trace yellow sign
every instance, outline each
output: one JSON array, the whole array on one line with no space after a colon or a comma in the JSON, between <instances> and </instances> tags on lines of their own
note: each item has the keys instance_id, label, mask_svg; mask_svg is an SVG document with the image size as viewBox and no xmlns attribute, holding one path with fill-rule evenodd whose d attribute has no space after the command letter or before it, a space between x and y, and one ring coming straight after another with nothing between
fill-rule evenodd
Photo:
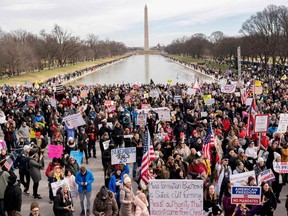
<instances>
[{"instance_id":1,"label":"yellow sign","mask_svg":"<svg viewBox=\"0 0 288 216\"><path fill-rule=\"evenodd\" d=\"M286 74L284 74L281 78L281 80L286 80L287 78Z\"/></svg>"},{"instance_id":2,"label":"yellow sign","mask_svg":"<svg viewBox=\"0 0 288 216\"><path fill-rule=\"evenodd\" d=\"M203 95L203 99L205 104L206 104L206 100L209 99L213 98L212 97L211 94L207 94L209 95Z\"/></svg>"},{"instance_id":3,"label":"yellow sign","mask_svg":"<svg viewBox=\"0 0 288 216\"><path fill-rule=\"evenodd\" d=\"M261 82L260 80L255 80L255 87L260 87L262 83Z\"/></svg>"},{"instance_id":4,"label":"yellow sign","mask_svg":"<svg viewBox=\"0 0 288 216\"><path fill-rule=\"evenodd\" d=\"M172 80L170 80L166 81L170 84L172 83Z\"/></svg>"}]
</instances>

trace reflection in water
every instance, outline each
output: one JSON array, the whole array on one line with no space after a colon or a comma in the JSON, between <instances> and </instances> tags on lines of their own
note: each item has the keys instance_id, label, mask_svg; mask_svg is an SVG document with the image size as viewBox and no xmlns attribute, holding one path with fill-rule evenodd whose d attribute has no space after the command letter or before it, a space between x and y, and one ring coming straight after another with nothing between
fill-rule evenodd
<instances>
[{"instance_id":1,"label":"reflection in water","mask_svg":"<svg viewBox=\"0 0 288 216\"><path fill-rule=\"evenodd\" d=\"M151 79L156 83L168 84L167 83L168 80L172 80L172 84L176 84L176 82L189 84L190 86L194 81L196 79L202 80L205 82L212 82L212 79L205 76L201 74L194 72L190 69L186 68L167 59L160 55L136 55L130 57L127 59L102 69L92 74L83 77L70 84L86 84L90 85L101 84L101 85L106 84L138 83L144 83L149 84Z\"/></svg>"},{"instance_id":2,"label":"reflection in water","mask_svg":"<svg viewBox=\"0 0 288 216\"><path fill-rule=\"evenodd\" d=\"M145 69L145 83L150 83L149 76L149 55L144 55L145 57L145 61L144 65Z\"/></svg>"}]
</instances>

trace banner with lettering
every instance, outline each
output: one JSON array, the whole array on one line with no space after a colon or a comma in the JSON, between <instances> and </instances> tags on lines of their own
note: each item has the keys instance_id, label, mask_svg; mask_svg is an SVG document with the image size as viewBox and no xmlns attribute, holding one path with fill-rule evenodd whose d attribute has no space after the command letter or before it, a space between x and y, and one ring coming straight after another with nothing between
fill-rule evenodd
<instances>
[{"instance_id":1,"label":"banner with lettering","mask_svg":"<svg viewBox=\"0 0 288 216\"><path fill-rule=\"evenodd\" d=\"M136 125L141 126L145 126L147 123L147 114L141 113L140 112L137 116L137 118Z\"/></svg>"},{"instance_id":2,"label":"banner with lettering","mask_svg":"<svg viewBox=\"0 0 288 216\"><path fill-rule=\"evenodd\" d=\"M268 131L268 127L269 117L268 115L255 115L255 120L254 133L266 133Z\"/></svg>"},{"instance_id":3,"label":"banner with lettering","mask_svg":"<svg viewBox=\"0 0 288 216\"><path fill-rule=\"evenodd\" d=\"M280 119L278 125L277 132L284 133L286 133L288 125L288 114L282 113L280 115Z\"/></svg>"},{"instance_id":4,"label":"banner with lettering","mask_svg":"<svg viewBox=\"0 0 288 216\"><path fill-rule=\"evenodd\" d=\"M261 187L259 186L232 186L231 193L231 203L234 204L239 204L256 205L260 205L261 201Z\"/></svg>"},{"instance_id":5,"label":"banner with lettering","mask_svg":"<svg viewBox=\"0 0 288 216\"><path fill-rule=\"evenodd\" d=\"M75 128L79 126L85 125L86 123L83 118L81 114L82 113L76 113L78 114L69 115L63 118L63 120L68 128L70 129Z\"/></svg>"},{"instance_id":6,"label":"banner with lettering","mask_svg":"<svg viewBox=\"0 0 288 216\"><path fill-rule=\"evenodd\" d=\"M150 210L150 216L177 215L204 215L203 208L203 180L189 180L187 179L183 180L179 180L155 179L149 181L149 188Z\"/></svg>"},{"instance_id":7,"label":"banner with lettering","mask_svg":"<svg viewBox=\"0 0 288 216\"><path fill-rule=\"evenodd\" d=\"M259 174L258 179L258 185L261 185L262 182L274 181L275 180L275 176L271 169L266 169L268 170L265 170Z\"/></svg>"},{"instance_id":8,"label":"banner with lettering","mask_svg":"<svg viewBox=\"0 0 288 216\"><path fill-rule=\"evenodd\" d=\"M255 173L254 171L250 171L248 172L240 173L238 174L230 175L230 182L234 184L233 185L239 186L242 185L246 185L248 181L248 178L251 176L255 178L256 179Z\"/></svg>"},{"instance_id":9,"label":"banner with lettering","mask_svg":"<svg viewBox=\"0 0 288 216\"><path fill-rule=\"evenodd\" d=\"M63 145L55 145L49 144L48 147L48 157L51 158L55 158L53 157L60 158L61 158L63 151Z\"/></svg>"},{"instance_id":10,"label":"banner with lettering","mask_svg":"<svg viewBox=\"0 0 288 216\"><path fill-rule=\"evenodd\" d=\"M283 173L281 174L285 173L288 173L288 162L275 162L274 160L273 165L273 167L274 171L278 173Z\"/></svg>"},{"instance_id":11,"label":"banner with lettering","mask_svg":"<svg viewBox=\"0 0 288 216\"><path fill-rule=\"evenodd\" d=\"M111 163L112 165L116 164L127 163L132 163L136 162L136 147L131 147L129 148L122 148L112 149L111 152Z\"/></svg>"},{"instance_id":12,"label":"banner with lettering","mask_svg":"<svg viewBox=\"0 0 288 216\"><path fill-rule=\"evenodd\" d=\"M225 84L221 86L221 92L224 93L234 93L236 89L237 84Z\"/></svg>"},{"instance_id":13,"label":"banner with lettering","mask_svg":"<svg viewBox=\"0 0 288 216\"><path fill-rule=\"evenodd\" d=\"M64 180L59 180L61 181L58 181L51 183L51 187L53 195L54 196L56 196L56 193L59 188L62 187L62 186L64 182Z\"/></svg>"}]
</instances>

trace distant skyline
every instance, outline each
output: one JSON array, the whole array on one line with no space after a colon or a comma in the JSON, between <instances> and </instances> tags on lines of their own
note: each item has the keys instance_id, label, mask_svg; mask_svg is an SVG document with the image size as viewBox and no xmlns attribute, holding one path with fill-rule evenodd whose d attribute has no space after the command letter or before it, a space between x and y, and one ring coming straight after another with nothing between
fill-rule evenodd
<instances>
[{"instance_id":1,"label":"distant skyline","mask_svg":"<svg viewBox=\"0 0 288 216\"><path fill-rule=\"evenodd\" d=\"M164 0L68 0L0 0L0 26L1 30L7 32L20 29L39 35L39 32L43 29L47 32L51 32L55 24L72 33L73 36L78 36L82 39L86 39L88 34L92 33L98 36L101 41L107 39L125 43L129 47L144 47L144 7L147 3L149 22L149 41L150 47L155 46L159 43L162 45L168 45L175 39L185 36L190 36L197 33L202 33L209 37L213 31L222 31L225 35L232 36L237 36L242 25L252 15L262 10L271 4L288 6L287 0L274 0L273 2L269 0L220 0L216 1L212 0L180 0L176 1Z\"/></svg>"}]
</instances>

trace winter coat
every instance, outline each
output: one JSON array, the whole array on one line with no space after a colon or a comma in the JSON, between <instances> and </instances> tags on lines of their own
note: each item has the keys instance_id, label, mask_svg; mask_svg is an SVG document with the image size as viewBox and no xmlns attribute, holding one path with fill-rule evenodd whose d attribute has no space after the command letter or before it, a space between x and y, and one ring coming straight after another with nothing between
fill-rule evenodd
<instances>
[{"instance_id":1,"label":"winter coat","mask_svg":"<svg viewBox=\"0 0 288 216\"><path fill-rule=\"evenodd\" d=\"M18 171L24 172L28 172L29 170L29 159L22 151L22 153L18 155L14 163L14 166L18 168L20 170Z\"/></svg>"},{"instance_id":2,"label":"winter coat","mask_svg":"<svg viewBox=\"0 0 288 216\"><path fill-rule=\"evenodd\" d=\"M79 150L86 150L88 145L88 136L85 132L84 134L80 133L78 137L78 146Z\"/></svg>"},{"instance_id":3,"label":"winter coat","mask_svg":"<svg viewBox=\"0 0 288 216\"><path fill-rule=\"evenodd\" d=\"M65 168L71 171L72 175L74 175L74 177L79 170L80 170L79 165L75 159L75 162L74 163L70 163L70 162L66 160L64 161L65 167Z\"/></svg>"},{"instance_id":4,"label":"winter coat","mask_svg":"<svg viewBox=\"0 0 288 216\"><path fill-rule=\"evenodd\" d=\"M96 195L96 196L94 200L93 207L93 214L96 216L97 216L101 213L99 212L104 212L105 216L117 216L118 214L118 206L113 194L111 191L108 191L108 198L104 200L102 200L99 191Z\"/></svg>"},{"instance_id":5,"label":"winter coat","mask_svg":"<svg viewBox=\"0 0 288 216\"><path fill-rule=\"evenodd\" d=\"M120 190L120 202L121 204L120 209L119 216L134 216L134 205L132 201L133 199L133 191L125 186L122 186Z\"/></svg>"},{"instance_id":6,"label":"winter coat","mask_svg":"<svg viewBox=\"0 0 288 216\"><path fill-rule=\"evenodd\" d=\"M117 147L118 146L123 144L123 138L124 132L122 127L115 127L112 132L112 138L113 140Z\"/></svg>"},{"instance_id":7,"label":"winter coat","mask_svg":"<svg viewBox=\"0 0 288 216\"><path fill-rule=\"evenodd\" d=\"M92 191L92 184L94 180L94 177L91 171L87 170L85 171L87 172L83 175L79 170L76 174L76 180L75 180L78 185L78 192L81 193L84 191L82 190L87 190L85 191L90 192ZM82 182L87 182L87 185L85 186L81 185Z\"/></svg>"},{"instance_id":8,"label":"winter coat","mask_svg":"<svg viewBox=\"0 0 288 216\"><path fill-rule=\"evenodd\" d=\"M134 216L148 216L150 215L147 207L147 204L146 204L136 196L134 200L134 205L136 206L135 211L135 212Z\"/></svg>"},{"instance_id":9,"label":"winter coat","mask_svg":"<svg viewBox=\"0 0 288 216\"><path fill-rule=\"evenodd\" d=\"M117 192L116 189L116 178L115 174L113 174L110 179L109 183L108 188L111 192L115 193ZM128 165L127 164L124 166L124 170L122 173L121 171L120 178L122 181L123 183L124 179L123 176L124 174L128 174L130 173L130 169Z\"/></svg>"},{"instance_id":10,"label":"winter coat","mask_svg":"<svg viewBox=\"0 0 288 216\"><path fill-rule=\"evenodd\" d=\"M72 197L71 199L71 194L68 190L68 199L64 199L63 195L64 196L62 191L59 191L55 198L54 197L54 202L53 209L55 216L71 216L73 215L72 211L64 209L64 207L71 206L73 206Z\"/></svg>"},{"instance_id":11,"label":"winter coat","mask_svg":"<svg viewBox=\"0 0 288 216\"><path fill-rule=\"evenodd\" d=\"M261 201L264 195L266 197L264 198L268 201L266 202L265 202L261 208L260 213L261 211L261 215L267 215L267 216L271 215L272 211L273 208L275 210L277 207L277 201L275 196L273 192L270 190L266 192L263 192L263 188L262 190Z\"/></svg>"},{"instance_id":12,"label":"winter coat","mask_svg":"<svg viewBox=\"0 0 288 216\"><path fill-rule=\"evenodd\" d=\"M53 162L50 162L47 167L45 173L45 174L48 178L51 172L52 171L53 171L55 166L57 165L61 167L62 167L60 163L56 163L54 166Z\"/></svg>"},{"instance_id":13,"label":"winter coat","mask_svg":"<svg viewBox=\"0 0 288 216\"><path fill-rule=\"evenodd\" d=\"M15 183L11 185L9 183L5 191L4 198L4 205L5 211L13 211L13 210L21 212L22 198L22 193L21 189L20 184L17 180Z\"/></svg>"},{"instance_id":14,"label":"winter coat","mask_svg":"<svg viewBox=\"0 0 288 216\"><path fill-rule=\"evenodd\" d=\"M25 126L25 127L21 126L18 130L17 133L18 131L18 137L24 137L22 138L26 139L30 138L30 131L29 126Z\"/></svg>"},{"instance_id":15,"label":"winter coat","mask_svg":"<svg viewBox=\"0 0 288 216\"><path fill-rule=\"evenodd\" d=\"M40 182L41 178L41 174L40 169L42 165L40 163L33 159L30 159L29 162L29 168L30 166L29 172L31 177L34 183L35 182Z\"/></svg>"},{"instance_id":16,"label":"winter coat","mask_svg":"<svg viewBox=\"0 0 288 216\"><path fill-rule=\"evenodd\" d=\"M233 212L234 213L236 206L236 204L231 204L231 194L225 194L225 196L223 198L223 209L225 212L225 216L232 216Z\"/></svg>"},{"instance_id":17,"label":"winter coat","mask_svg":"<svg viewBox=\"0 0 288 216\"><path fill-rule=\"evenodd\" d=\"M1 184L0 191L0 199L4 199L4 195L6 187L8 184L8 177L11 175L6 171L4 171L0 170L0 186Z\"/></svg>"}]
</instances>

